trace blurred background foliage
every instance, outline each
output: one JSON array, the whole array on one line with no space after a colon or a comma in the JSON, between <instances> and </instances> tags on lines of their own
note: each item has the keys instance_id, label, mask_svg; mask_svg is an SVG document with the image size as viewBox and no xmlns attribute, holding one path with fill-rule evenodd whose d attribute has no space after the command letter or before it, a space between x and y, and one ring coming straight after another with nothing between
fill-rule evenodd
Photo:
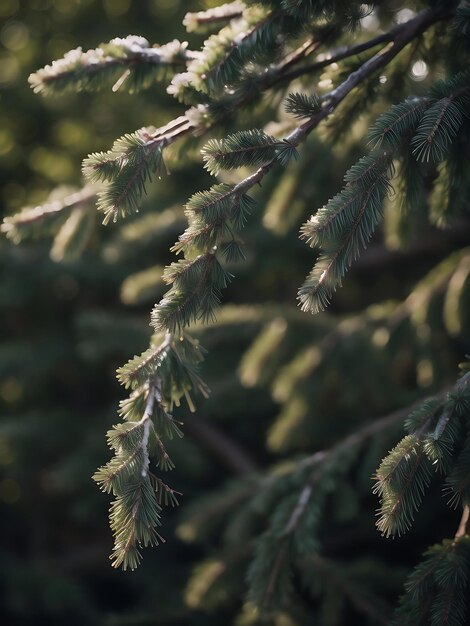
<instances>
[{"instance_id":1,"label":"blurred background foliage","mask_svg":"<svg viewBox=\"0 0 470 626\"><path fill-rule=\"evenodd\" d=\"M271 175L256 193L258 206L244 234L247 259L236 266L237 279L229 286L217 322L193 330L209 352L202 371L213 392L194 417L181 412L187 436L171 448L176 467L171 477L171 486L184 493L181 508L164 512L166 544L147 552L143 565L133 574L111 570L107 556L111 547L106 501L89 477L108 455L103 434L117 420L116 409L122 394L114 375L117 367L149 344L149 308L163 295L162 268L172 259L168 249L184 229L183 204L192 193L209 186L209 176L202 170L197 141L187 142L170 160L171 175L152 185L140 214L104 229L98 217L82 258L61 264L50 258L50 243L41 241L17 247L0 239L0 530L0 611L5 624L85 624L244 625L261 623L245 603L245 576L254 538L265 529L275 492L257 500L257 481L273 467L282 474L294 459L328 448L372 418L399 409L455 380L457 364L469 350L470 250L465 247L470 229L468 217L440 232L423 218L414 241L401 226L399 212L390 207L384 228L352 271L328 313L312 318L295 308L296 291L312 263L312 252L297 239L300 224L339 189L344 172L364 150L363 136L371 119L391 102L398 102L411 91L422 94L435 76L428 76L425 62L433 47L423 44L413 58L398 57L377 105L368 106L370 93L355 93L354 112L341 108L301 149L302 160ZM179 0L3 0L0 4L0 149L1 203L4 216L40 203L59 185L75 189L81 185L80 162L90 152L107 149L116 137L145 125L160 126L184 111L159 85L136 96L108 91L44 99L34 95L27 84L27 75L76 47L91 48L118 35L141 34L153 43L188 38L182 25L183 14L209 5ZM298 615L279 614L272 623L281 626L307 623L315 615L321 624L361 624L366 602L370 616L388 612L401 591L403 580L426 546L455 531L456 520L438 495L426 501L411 535L392 543L381 538L374 526L375 498L370 494L371 474L403 429L397 420L352 455L328 505L329 517L321 526L324 560L315 564L325 580L336 572L328 558L341 562L342 578L331 585L331 594L321 592L318 580L299 602ZM269 94L256 110L261 121L284 120L279 97ZM251 127L251 112L226 122L230 128ZM330 67L321 77L327 88L334 76ZM408 81L393 80L404 70ZM369 37L378 26L369 22Z\"/></svg>"}]
</instances>

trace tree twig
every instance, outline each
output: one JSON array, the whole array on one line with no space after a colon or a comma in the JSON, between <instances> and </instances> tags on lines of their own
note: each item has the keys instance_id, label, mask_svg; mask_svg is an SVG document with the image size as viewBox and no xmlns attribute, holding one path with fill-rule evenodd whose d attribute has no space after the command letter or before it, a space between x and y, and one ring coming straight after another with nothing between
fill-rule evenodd
<instances>
[{"instance_id":1,"label":"tree twig","mask_svg":"<svg viewBox=\"0 0 470 626\"><path fill-rule=\"evenodd\" d=\"M467 532L467 525L470 515L470 510L469 505L464 505L463 511L459 526L455 534L454 539L455 540L459 539L464 536Z\"/></svg>"},{"instance_id":2,"label":"tree twig","mask_svg":"<svg viewBox=\"0 0 470 626\"><path fill-rule=\"evenodd\" d=\"M291 81L298 77L308 74L317 72L323 68L349 57L357 55L381 44L390 42L393 38L393 29L363 43L348 47L344 46L330 53L323 53L318 55L318 59L315 63L309 64L287 73L283 77L282 81Z\"/></svg>"}]
</instances>

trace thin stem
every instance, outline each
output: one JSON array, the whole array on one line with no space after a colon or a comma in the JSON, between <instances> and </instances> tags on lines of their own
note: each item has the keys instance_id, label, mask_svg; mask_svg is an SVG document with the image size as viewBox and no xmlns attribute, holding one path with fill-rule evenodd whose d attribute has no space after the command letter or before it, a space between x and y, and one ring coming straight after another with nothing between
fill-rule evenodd
<instances>
[{"instance_id":1,"label":"thin stem","mask_svg":"<svg viewBox=\"0 0 470 626\"><path fill-rule=\"evenodd\" d=\"M381 44L390 42L393 38L393 30L389 32L379 35L372 39L354 46L343 46L330 53L318 55L318 59L315 63L301 67L285 74L281 80L289 82L303 75L314 73L332 64L342 60L359 54Z\"/></svg>"},{"instance_id":2,"label":"thin stem","mask_svg":"<svg viewBox=\"0 0 470 626\"><path fill-rule=\"evenodd\" d=\"M63 199L40 205L31 210L25 210L25 216L21 212L18 214L6 219L0 228L1 232L7 233L12 230L18 225L32 224L56 213L60 213L64 209L71 209L85 204L96 196L96 190L94 187L87 185L77 192L68 195Z\"/></svg>"},{"instance_id":3,"label":"thin stem","mask_svg":"<svg viewBox=\"0 0 470 626\"><path fill-rule=\"evenodd\" d=\"M222 11L222 7L215 7L214 9L210 9L206 11L192 12L187 13L182 24L187 24L192 21L196 22L199 26L228 22L235 19L241 18L243 15L243 4L238 2L234 2L227 7L232 9L230 10Z\"/></svg>"},{"instance_id":4,"label":"thin stem","mask_svg":"<svg viewBox=\"0 0 470 626\"><path fill-rule=\"evenodd\" d=\"M464 536L467 532L467 525L470 515L470 509L469 505L464 505L463 511L459 526L454 537L455 540L457 540Z\"/></svg>"},{"instance_id":5,"label":"thin stem","mask_svg":"<svg viewBox=\"0 0 470 626\"><path fill-rule=\"evenodd\" d=\"M144 414L140 422L144 427L142 438L141 446L140 446L143 452L143 461L141 473L142 478L147 477L150 461L149 456L148 443L151 423L151 419L153 414L155 399L155 386L150 384Z\"/></svg>"}]
</instances>

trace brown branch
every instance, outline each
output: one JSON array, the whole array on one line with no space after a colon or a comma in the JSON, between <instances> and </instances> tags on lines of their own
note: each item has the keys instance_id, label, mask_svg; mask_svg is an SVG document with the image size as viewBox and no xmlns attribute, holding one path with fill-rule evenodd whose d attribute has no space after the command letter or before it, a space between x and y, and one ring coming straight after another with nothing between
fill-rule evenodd
<instances>
[{"instance_id":1,"label":"brown branch","mask_svg":"<svg viewBox=\"0 0 470 626\"><path fill-rule=\"evenodd\" d=\"M389 31L363 43L352 46L344 46L330 53L318 55L320 58L315 63L301 67L288 73L284 74L282 81L291 81L303 75L314 73L334 63L359 54L381 44L390 42L393 38L393 31Z\"/></svg>"},{"instance_id":2,"label":"brown branch","mask_svg":"<svg viewBox=\"0 0 470 626\"><path fill-rule=\"evenodd\" d=\"M80 190L66 196L62 200L47 201L43 204L32 208L27 207L20 212L11 216L6 217L3 223L0 227L0 231L7 234L11 231L18 225L22 226L32 224L45 218L50 217L60 212L65 209L72 209L83 205L95 197L97 191L94 187L87 185Z\"/></svg>"},{"instance_id":3,"label":"brown branch","mask_svg":"<svg viewBox=\"0 0 470 626\"><path fill-rule=\"evenodd\" d=\"M454 537L454 540L457 540L464 536L467 532L467 525L470 515L470 510L469 505L464 505L463 511L459 526Z\"/></svg>"},{"instance_id":4,"label":"brown branch","mask_svg":"<svg viewBox=\"0 0 470 626\"><path fill-rule=\"evenodd\" d=\"M220 23L230 22L232 20L240 18L243 16L243 4L237 2L233 2L229 5L224 5L231 8L231 10L222 11L223 7L216 7L205 11L189 12L184 16L183 25L187 26L192 21L199 26L210 25Z\"/></svg>"}]
</instances>

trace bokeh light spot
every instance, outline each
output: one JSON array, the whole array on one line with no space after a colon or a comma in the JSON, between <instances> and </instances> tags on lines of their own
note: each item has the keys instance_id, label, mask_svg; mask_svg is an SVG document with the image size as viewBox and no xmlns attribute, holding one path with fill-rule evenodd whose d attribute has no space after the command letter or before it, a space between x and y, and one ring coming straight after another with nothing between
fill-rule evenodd
<instances>
[{"instance_id":1,"label":"bokeh light spot","mask_svg":"<svg viewBox=\"0 0 470 626\"><path fill-rule=\"evenodd\" d=\"M422 81L427 77L428 73L428 68L426 63L421 60L417 60L413 65L411 71L412 78L416 81Z\"/></svg>"},{"instance_id":2,"label":"bokeh light spot","mask_svg":"<svg viewBox=\"0 0 470 626\"><path fill-rule=\"evenodd\" d=\"M104 0L104 6L105 10L109 17L117 17L126 14L129 10L131 4L130 0Z\"/></svg>"},{"instance_id":3,"label":"bokeh light spot","mask_svg":"<svg viewBox=\"0 0 470 626\"><path fill-rule=\"evenodd\" d=\"M18 21L10 21L4 26L0 32L0 41L6 48L12 51L18 51L24 48L27 44L29 40L29 30L26 25Z\"/></svg>"},{"instance_id":4,"label":"bokeh light spot","mask_svg":"<svg viewBox=\"0 0 470 626\"><path fill-rule=\"evenodd\" d=\"M8 404L13 404L17 402L21 397L23 393L23 388L21 384L18 379L13 377L9 377L1 384L0 389L0 397Z\"/></svg>"},{"instance_id":5,"label":"bokeh light spot","mask_svg":"<svg viewBox=\"0 0 470 626\"><path fill-rule=\"evenodd\" d=\"M9 17L15 14L19 9L19 0L3 0L0 3L0 17Z\"/></svg>"},{"instance_id":6,"label":"bokeh light spot","mask_svg":"<svg viewBox=\"0 0 470 626\"><path fill-rule=\"evenodd\" d=\"M21 490L20 486L16 480L9 478L7 478L0 482L0 499L5 503L10 504L14 504L20 499L21 495Z\"/></svg>"},{"instance_id":7,"label":"bokeh light spot","mask_svg":"<svg viewBox=\"0 0 470 626\"><path fill-rule=\"evenodd\" d=\"M3 53L5 54L0 54L0 85L7 85L15 82L19 76L20 68L18 60L12 55L8 53Z\"/></svg>"}]
</instances>

